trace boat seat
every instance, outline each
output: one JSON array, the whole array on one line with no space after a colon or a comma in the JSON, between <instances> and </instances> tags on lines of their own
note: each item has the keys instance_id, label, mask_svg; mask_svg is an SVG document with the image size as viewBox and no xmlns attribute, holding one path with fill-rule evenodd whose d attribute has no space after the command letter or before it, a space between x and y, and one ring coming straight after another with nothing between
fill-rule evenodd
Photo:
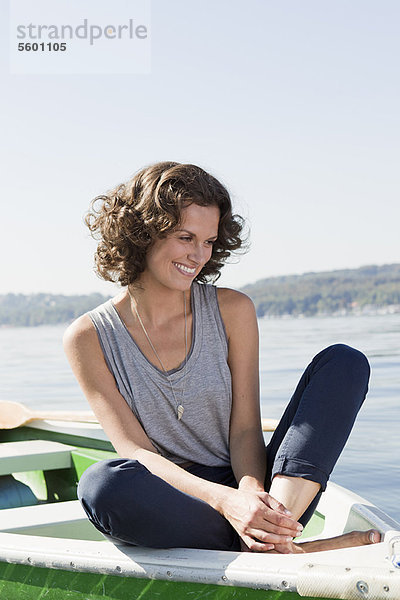
<instances>
[{"instance_id":1,"label":"boat seat","mask_svg":"<svg viewBox=\"0 0 400 600\"><path fill-rule=\"evenodd\" d=\"M77 500L68 501L14 508L4 509L0 511L0 532L50 537L56 537L78 539L105 540L104 536L98 531L94 527L89 521L79 501Z\"/></svg>"},{"instance_id":2,"label":"boat seat","mask_svg":"<svg viewBox=\"0 0 400 600\"><path fill-rule=\"evenodd\" d=\"M25 472L39 470L51 470L71 467L71 451L75 448L58 442L39 440L8 442L0 444L0 475L8 475L12 473Z\"/></svg>"}]
</instances>

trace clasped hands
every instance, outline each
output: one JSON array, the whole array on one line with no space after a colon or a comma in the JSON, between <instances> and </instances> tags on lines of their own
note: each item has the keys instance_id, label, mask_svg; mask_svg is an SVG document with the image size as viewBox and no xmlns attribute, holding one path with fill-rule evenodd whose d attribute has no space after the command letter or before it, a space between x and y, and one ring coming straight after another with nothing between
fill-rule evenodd
<instances>
[{"instance_id":1,"label":"clasped hands","mask_svg":"<svg viewBox=\"0 0 400 600\"><path fill-rule=\"evenodd\" d=\"M290 512L284 506L265 491L234 489L230 488L223 504L223 515L231 524L240 536L242 549L254 552L265 552L273 550L282 553L293 553L293 538L299 536L303 529L302 525L293 519Z\"/></svg>"}]
</instances>

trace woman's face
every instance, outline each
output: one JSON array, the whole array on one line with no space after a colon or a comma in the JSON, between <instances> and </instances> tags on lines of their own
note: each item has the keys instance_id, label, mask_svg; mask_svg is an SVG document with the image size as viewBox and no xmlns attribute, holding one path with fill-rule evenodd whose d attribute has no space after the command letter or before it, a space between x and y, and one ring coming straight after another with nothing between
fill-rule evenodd
<instances>
[{"instance_id":1,"label":"woman's face","mask_svg":"<svg viewBox=\"0 0 400 600\"><path fill-rule=\"evenodd\" d=\"M216 206L201 206L193 203L182 209L182 221L176 230L170 233L164 238L156 240L148 252L146 259L146 268L143 274L143 279L149 282L149 278L171 289L186 290L190 288L191 283L211 257L213 244L217 238L220 215L220 209Z\"/></svg>"}]
</instances>

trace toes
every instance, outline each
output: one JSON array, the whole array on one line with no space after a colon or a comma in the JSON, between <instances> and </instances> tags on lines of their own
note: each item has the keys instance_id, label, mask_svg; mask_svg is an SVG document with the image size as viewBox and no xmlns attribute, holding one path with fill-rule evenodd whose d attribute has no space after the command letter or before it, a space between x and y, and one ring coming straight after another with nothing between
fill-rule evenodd
<instances>
[{"instance_id":1,"label":"toes","mask_svg":"<svg viewBox=\"0 0 400 600\"><path fill-rule=\"evenodd\" d=\"M343 540L347 542L344 547L351 546L355 546L368 545L378 543L381 541L381 535L379 531L375 529L364 531L354 531L344 535Z\"/></svg>"},{"instance_id":2,"label":"toes","mask_svg":"<svg viewBox=\"0 0 400 600\"><path fill-rule=\"evenodd\" d=\"M381 540L381 536L379 531L373 529L366 532L365 533L367 539L366 543L368 544L379 543Z\"/></svg>"}]
</instances>

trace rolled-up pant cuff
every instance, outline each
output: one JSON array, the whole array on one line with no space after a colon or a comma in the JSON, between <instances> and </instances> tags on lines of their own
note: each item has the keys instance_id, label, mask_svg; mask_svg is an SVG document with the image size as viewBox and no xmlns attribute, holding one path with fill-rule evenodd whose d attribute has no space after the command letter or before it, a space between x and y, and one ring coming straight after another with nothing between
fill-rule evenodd
<instances>
[{"instance_id":1,"label":"rolled-up pant cuff","mask_svg":"<svg viewBox=\"0 0 400 600\"><path fill-rule=\"evenodd\" d=\"M317 467L303 460L295 458L277 457L275 460L272 472L271 478L271 482L274 476L278 474L290 477L299 477L319 483L321 486L321 492L325 491L329 475Z\"/></svg>"}]
</instances>

